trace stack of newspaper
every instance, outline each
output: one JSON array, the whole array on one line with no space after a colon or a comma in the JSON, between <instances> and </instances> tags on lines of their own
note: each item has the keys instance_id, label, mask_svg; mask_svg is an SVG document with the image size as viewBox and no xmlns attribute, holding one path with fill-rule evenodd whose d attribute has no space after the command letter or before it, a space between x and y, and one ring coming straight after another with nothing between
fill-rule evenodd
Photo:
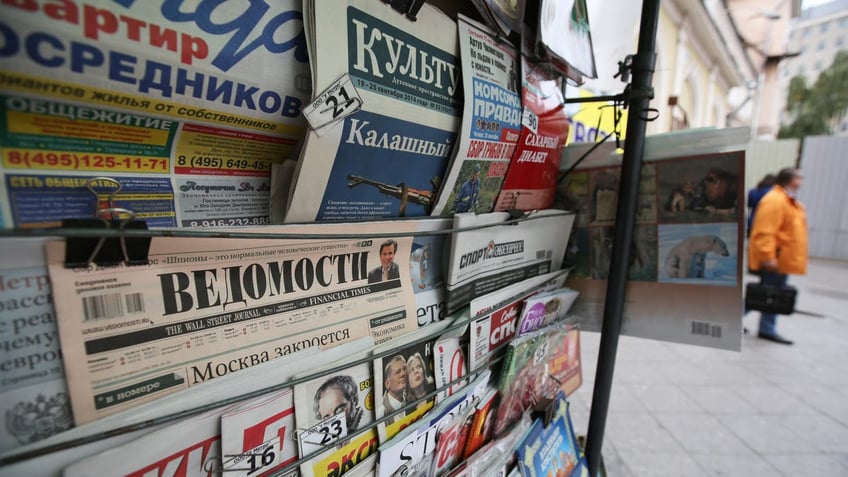
<instances>
[{"instance_id":1,"label":"stack of newspaper","mask_svg":"<svg viewBox=\"0 0 848 477\"><path fill-rule=\"evenodd\" d=\"M398 13L387 4L374 0L348 0L337 2L308 0L304 2L305 23L313 76L314 100L303 111L312 124L298 163L285 220L291 222L346 220L369 218L428 215L440 184L456 137L461 111L456 23L431 5L423 5L414 22Z\"/></svg>"}]
</instances>

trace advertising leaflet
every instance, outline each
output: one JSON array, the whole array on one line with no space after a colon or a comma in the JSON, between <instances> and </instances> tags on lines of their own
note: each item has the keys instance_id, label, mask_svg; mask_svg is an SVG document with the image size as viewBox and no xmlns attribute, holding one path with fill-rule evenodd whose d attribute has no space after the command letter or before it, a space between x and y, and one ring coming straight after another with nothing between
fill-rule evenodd
<instances>
[{"instance_id":1,"label":"advertising leaflet","mask_svg":"<svg viewBox=\"0 0 848 477\"><path fill-rule=\"evenodd\" d=\"M447 275L448 313L453 313L476 298L520 281L560 269L565 252L566 242L563 238L569 235L574 219L573 214L557 210L535 211L526 223L504 225L454 233ZM511 217L507 212L477 215L472 213L458 214L454 217L454 228L461 228L502 223Z\"/></svg>"},{"instance_id":2,"label":"advertising leaflet","mask_svg":"<svg viewBox=\"0 0 848 477\"><path fill-rule=\"evenodd\" d=\"M151 227L245 226L268 223L271 163L296 155L295 146L306 130L300 107L309 101L311 87L300 0L265 2L194 2L189 6L167 0L135 1L88 0L60 2L2 2L0 14L5 46L0 64L0 213L3 228L50 226L65 218L92 217L97 201L85 186L90 178L107 176L118 181L124 187L115 205L132 210ZM100 189L101 202L111 190Z\"/></svg>"},{"instance_id":3,"label":"advertising leaflet","mask_svg":"<svg viewBox=\"0 0 848 477\"><path fill-rule=\"evenodd\" d=\"M66 269L63 264L65 249L64 241L48 242L48 265L52 281L69 285L54 291L63 357L74 365L66 368L75 422L80 424L308 347L327 348L370 335L377 344L417 329L414 298L407 274L398 271L407 269L412 238L391 241L371 240L291 239L269 240L197 238L187 239L163 237L152 240L149 253L150 265ZM324 225L268 227L256 231L283 233L345 233L347 225ZM386 222L364 225L374 233L412 231L414 224Z\"/></svg>"},{"instance_id":4,"label":"advertising leaflet","mask_svg":"<svg viewBox=\"0 0 848 477\"><path fill-rule=\"evenodd\" d=\"M373 354L378 355L391 351L392 354L373 360L375 416L380 419L422 399L437 389L434 373L434 344L444 330L452 324L452 320L445 320L386 343L373 349ZM433 407L434 399L427 399L404 413L400 413L377 426L381 444L393 437L401 430L417 420Z\"/></svg>"},{"instance_id":5,"label":"advertising leaflet","mask_svg":"<svg viewBox=\"0 0 848 477\"><path fill-rule=\"evenodd\" d=\"M568 404L563 393L559 393L555 404L557 411L549 425L545 427L540 419L536 420L524 440L519 446L516 452L518 462L522 475L529 477L560 475L571 476L579 464L580 458L579 448L575 437L568 409Z\"/></svg>"},{"instance_id":6,"label":"advertising leaflet","mask_svg":"<svg viewBox=\"0 0 848 477\"><path fill-rule=\"evenodd\" d=\"M465 96L465 105L459 139L453 159L431 215L451 215L455 213L470 212L484 213L492 211L518 141L521 127L520 65L518 61L518 53L508 42L498 41L490 29L460 14L459 19L459 42L462 55L462 73Z\"/></svg>"},{"instance_id":7,"label":"advertising leaflet","mask_svg":"<svg viewBox=\"0 0 848 477\"><path fill-rule=\"evenodd\" d=\"M436 446L436 437L439 431L457 415L466 410L469 406L473 408L476 404L486 393L491 374L487 369L478 376L472 384L459 393L452 396L430 412L426 417L411 425L399 433L390 441L380 446L379 460L377 470L378 477L390 477L396 475L427 475L430 469L430 464L434 458Z\"/></svg>"},{"instance_id":8,"label":"advertising leaflet","mask_svg":"<svg viewBox=\"0 0 848 477\"><path fill-rule=\"evenodd\" d=\"M330 447L361 429L367 428L374 420L374 390L372 384L371 363L365 362L319 378L295 385L294 393L296 422L298 427L297 438L300 456L307 456ZM345 362L355 360L357 356L351 356ZM328 367L335 367L344 363L337 362Z\"/></svg>"},{"instance_id":9,"label":"advertising leaflet","mask_svg":"<svg viewBox=\"0 0 848 477\"><path fill-rule=\"evenodd\" d=\"M570 77L574 77L572 70L579 76L593 78L597 76L586 0L571 0L567 1L553 0L541 0L538 41L551 57L553 63L564 72L568 71Z\"/></svg>"},{"instance_id":10,"label":"advertising leaflet","mask_svg":"<svg viewBox=\"0 0 848 477\"><path fill-rule=\"evenodd\" d=\"M497 211L513 209L527 210L546 209L553 205L559 176L559 168L562 149L568 136L569 124L563 101L561 82L549 69L540 64L531 62L526 55L533 53L525 41L522 57L522 100L523 108L521 133L495 207Z\"/></svg>"},{"instance_id":11,"label":"advertising leaflet","mask_svg":"<svg viewBox=\"0 0 848 477\"><path fill-rule=\"evenodd\" d=\"M412 249L409 262L410 266L409 271L417 306L418 325L423 326L443 320L446 315L446 299L445 280L446 260L449 253L450 234L419 236L413 237ZM445 218L415 220L418 232L426 232L450 229L453 220Z\"/></svg>"},{"instance_id":12,"label":"advertising leaflet","mask_svg":"<svg viewBox=\"0 0 848 477\"><path fill-rule=\"evenodd\" d=\"M438 404L460 390L468 383L465 379L447 388L448 384L460 379L467 374L466 357L460 342L461 338L466 334L469 326L465 325L456 328L445 333L435 342L434 371L437 389L444 389L435 396ZM467 312L456 318L456 324L469 319Z\"/></svg>"},{"instance_id":13,"label":"advertising leaflet","mask_svg":"<svg viewBox=\"0 0 848 477\"><path fill-rule=\"evenodd\" d=\"M567 271L557 271L524 280L478 298L472 300L470 308L475 317L471 321L469 339L469 366L471 370L476 370L487 363L495 350L511 340L516 334L516 327L519 316L522 312L525 300L538 291L540 287L555 285L561 286L567 276Z\"/></svg>"},{"instance_id":14,"label":"advertising leaflet","mask_svg":"<svg viewBox=\"0 0 848 477\"><path fill-rule=\"evenodd\" d=\"M135 477L170 475L190 477L206 477L216 470L221 468L221 448L220 421L222 413L226 412L228 408L220 408L172 424L162 429L125 444L79 461L65 468L63 477L86 477L94 475L103 475L108 468L108 474Z\"/></svg>"},{"instance_id":15,"label":"advertising leaflet","mask_svg":"<svg viewBox=\"0 0 848 477\"><path fill-rule=\"evenodd\" d=\"M73 419L65 380L50 282L44 257L44 239L23 239L5 238L0 253L0 347L3 351L3 364L0 368L0 410L5 418L5 424L0 430L0 454L20 446L38 441L73 427Z\"/></svg>"},{"instance_id":16,"label":"advertising leaflet","mask_svg":"<svg viewBox=\"0 0 848 477\"><path fill-rule=\"evenodd\" d=\"M579 343L579 331L568 324L557 324L521 338L517 338L510 343L504 363L498 387L501 399L495 424L495 434L500 435L528 409L541 399L555 397L559 389L570 394L580 386L582 378Z\"/></svg>"},{"instance_id":17,"label":"advertising leaflet","mask_svg":"<svg viewBox=\"0 0 848 477\"><path fill-rule=\"evenodd\" d=\"M354 475L365 470L359 467L363 465L368 467L370 462L375 462L370 458L377 455L378 441L377 432L372 428L351 437L344 439L316 457L300 465L301 477L330 477ZM373 472L364 471L365 475L373 475Z\"/></svg>"},{"instance_id":18,"label":"advertising leaflet","mask_svg":"<svg viewBox=\"0 0 848 477\"><path fill-rule=\"evenodd\" d=\"M567 288L531 296L526 299L520 316L518 322L518 327L517 336L522 336L551 324L565 318L566 314L578 296L578 292Z\"/></svg>"},{"instance_id":19,"label":"advertising leaflet","mask_svg":"<svg viewBox=\"0 0 848 477\"><path fill-rule=\"evenodd\" d=\"M295 182L286 218L288 222L332 221L372 218L428 215L437 189L441 183L456 136L461 111L456 23L433 6L424 3L414 23L382 2L371 0L348 0L337 2L307 0L307 32L312 50L314 98L308 106L318 112L329 111L334 121L308 133L295 176ZM358 108L348 107L357 97L362 98Z\"/></svg>"},{"instance_id":20,"label":"advertising leaflet","mask_svg":"<svg viewBox=\"0 0 848 477\"><path fill-rule=\"evenodd\" d=\"M293 395L291 389L285 390L251 400L225 412L221 417L221 441L223 470L227 476L241 477L256 476L263 477L271 475L283 467L296 461L298 456L294 438L295 424ZM298 471L295 469L285 475L296 476Z\"/></svg>"},{"instance_id":21,"label":"advertising leaflet","mask_svg":"<svg viewBox=\"0 0 848 477\"><path fill-rule=\"evenodd\" d=\"M644 161L641 172L637 211L627 275L628 300L623 312L622 333L631 336L737 351L742 347L742 324L740 312L743 308L742 292L745 237L744 181L745 150L750 137L748 128L729 128L718 130L703 130L656 135L646 138ZM581 328L599 332L611 260L618 189L621 171L620 160L608 152L595 151L564 179L562 186L563 207L577 212L576 224L570 238L566 266L573 267L567 285L581 294L571 310L574 315L581 317ZM574 157L569 144L562 157Z\"/></svg>"}]
</instances>

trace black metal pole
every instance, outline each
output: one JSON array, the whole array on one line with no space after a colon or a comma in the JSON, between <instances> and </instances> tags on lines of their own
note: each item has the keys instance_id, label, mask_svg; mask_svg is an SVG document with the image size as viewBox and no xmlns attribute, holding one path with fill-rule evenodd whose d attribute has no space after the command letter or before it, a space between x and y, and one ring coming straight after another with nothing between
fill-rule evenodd
<instances>
[{"instance_id":1,"label":"black metal pole","mask_svg":"<svg viewBox=\"0 0 848 477\"><path fill-rule=\"evenodd\" d=\"M632 82L630 88L629 109L614 233L614 239L609 276L607 286L596 375L586 443L586 453L591 477L598 476L605 427L611 393L615 362L625 300L628 267L634 226L636 219L640 178L647 122L645 118L649 104L655 56L656 33L661 0L643 0L637 53L632 62Z\"/></svg>"}]
</instances>

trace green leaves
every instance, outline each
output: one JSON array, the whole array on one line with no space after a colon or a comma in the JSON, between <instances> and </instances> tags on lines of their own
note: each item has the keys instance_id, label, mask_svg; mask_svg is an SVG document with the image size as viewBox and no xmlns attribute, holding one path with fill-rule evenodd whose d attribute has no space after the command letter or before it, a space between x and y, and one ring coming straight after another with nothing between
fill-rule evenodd
<instances>
[{"instance_id":1,"label":"green leaves","mask_svg":"<svg viewBox=\"0 0 848 477\"><path fill-rule=\"evenodd\" d=\"M782 126L778 134L781 139L790 137L801 138L812 135L828 135L832 133L838 122L848 109L848 51L843 50L838 52L829 68L820 74L818 78L812 86L808 88L806 78L801 75L792 78L789 85L786 102L786 109L792 120L789 124Z\"/></svg>"}]
</instances>

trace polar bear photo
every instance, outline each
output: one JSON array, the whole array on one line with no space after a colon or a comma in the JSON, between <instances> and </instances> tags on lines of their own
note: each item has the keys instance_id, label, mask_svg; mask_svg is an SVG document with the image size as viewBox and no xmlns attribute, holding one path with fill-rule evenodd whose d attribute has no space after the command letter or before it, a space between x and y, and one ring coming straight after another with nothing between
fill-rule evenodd
<instances>
[{"instance_id":1,"label":"polar bear photo","mask_svg":"<svg viewBox=\"0 0 848 477\"><path fill-rule=\"evenodd\" d=\"M716 223L714 224L685 224L661 225L659 232L659 278L661 282L668 282L736 286L738 273L738 226L734 223Z\"/></svg>"}]
</instances>

